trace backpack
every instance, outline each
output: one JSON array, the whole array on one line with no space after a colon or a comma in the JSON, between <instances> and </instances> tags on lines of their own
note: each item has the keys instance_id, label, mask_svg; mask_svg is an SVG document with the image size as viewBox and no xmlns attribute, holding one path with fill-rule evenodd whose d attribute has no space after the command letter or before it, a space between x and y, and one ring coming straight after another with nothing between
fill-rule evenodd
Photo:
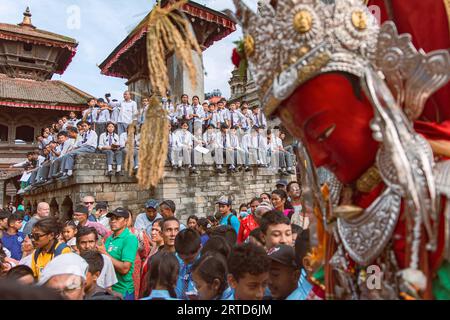
<instances>
[{"instance_id":1,"label":"backpack","mask_svg":"<svg viewBox=\"0 0 450 320\"><path fill-rule=\"evenodd\" d=\"M230 214L227 220L227 225L232 227L231 220L231 219L233 216L233 214Z\"/></svg>"},{"instance_id":2,"label":"backpack","mask_svg":"<svg viewBox=\"0 0 450 320\"><path fill-rule=\"evenodd\" d=\"M62 251L68 246L64 243L58 243L58 241L55 241L50 251L53 255L53 258L58 256L62 254ZM38 258L42 250L40 249L36 249L34 253L34 263L37 264Z\"/></svg>"}]
</instances>

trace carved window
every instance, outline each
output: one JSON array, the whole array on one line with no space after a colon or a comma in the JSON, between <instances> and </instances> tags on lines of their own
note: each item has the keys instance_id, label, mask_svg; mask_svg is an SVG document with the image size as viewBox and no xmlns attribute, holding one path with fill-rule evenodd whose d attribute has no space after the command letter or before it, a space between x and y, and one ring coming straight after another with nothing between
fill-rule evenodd
<instances>
[{"instance_id":1,"label":"carved window","mask_svg":"<svg viewBox=\"0 0 450 320\"><path fill-rule=\"evenodd\" d=\"M8 131L8 126L7 126L0 124L0 143L4 143L9 141L8 138L9 138Z\"/></svg>"},{"instance_id":2,"label":"carved window","mask_svg":"<svg viewBox=\"0 0 450 320\"><path fill-rule=\"evenodd\" d=\"M15 140L16 138L16 143L20 143L19 144L24 142L27 143L32 143L34 140L34 129L33 127L24 125L25 126L20 126L16 128L16 135Z\"/></svg>"}]
</instances>

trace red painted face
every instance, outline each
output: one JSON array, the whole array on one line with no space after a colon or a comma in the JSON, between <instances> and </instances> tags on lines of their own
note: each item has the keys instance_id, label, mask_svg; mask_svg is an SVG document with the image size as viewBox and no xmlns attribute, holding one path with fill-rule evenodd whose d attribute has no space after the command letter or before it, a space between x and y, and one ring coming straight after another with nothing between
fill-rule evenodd
<instances>
[{"instance_id":1,"label":"red painted face","mask_svg":"<svg viewBox=\"0 0 450 320\"><path fill-rule=\"evenodd\" d=\"M309 81L296 90L294 94L284 102L278 114L290 132L299 138L303 135L307 146L317 167L324 166L334 173L342 183L350 183L359 178L369 167L373 165L378 147L378 143L372 138L372 132L369 125L374 116L372 107L362 91L360 100L358 99L348 78L342 74L332 73L319 76Z\"/></svg>"}]
</instances>

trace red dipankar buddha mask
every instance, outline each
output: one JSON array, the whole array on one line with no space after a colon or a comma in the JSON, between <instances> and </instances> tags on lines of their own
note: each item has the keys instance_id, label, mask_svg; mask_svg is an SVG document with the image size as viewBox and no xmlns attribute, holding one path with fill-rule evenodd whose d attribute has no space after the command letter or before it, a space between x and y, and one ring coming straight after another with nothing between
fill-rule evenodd
<instances>
[{"instance_id":1,"label":"red dipankar buddha mask","mask_svg":"<svg viewBox=\"0 0 450 320\"><path fill-rule=\"evenodd\" d=\"M379 144L372 137L372 133L369 124L374 117L373 109L359 85L359 81L356 77L339 73L327 73L310 80L300 87L283 103L281 115L283 122L291 132L299 138L299 134L304 137L303 141L307 146L316 167L324 166L335 174L342 183L350 183L357 179L374 163Z\"/></svg>"}]
</instances>

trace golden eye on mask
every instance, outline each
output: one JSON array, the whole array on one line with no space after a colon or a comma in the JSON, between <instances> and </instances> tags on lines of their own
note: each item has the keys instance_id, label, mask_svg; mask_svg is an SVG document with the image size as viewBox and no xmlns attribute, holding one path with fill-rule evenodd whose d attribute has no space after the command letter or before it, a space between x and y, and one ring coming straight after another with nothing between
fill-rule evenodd
<instances>
[{"instance_id":1,"label":"golden eye on mask","mask_svg":"<svg viewBox=\"0 0 450 320\"><path fill-rule=\"evenodd\" d=\"M323 142L330 137L333 132L334 132L336 128L336 124L334 124L328 128L321 134L317 137L318 142Z\"/></svg>"}]
</instances>

